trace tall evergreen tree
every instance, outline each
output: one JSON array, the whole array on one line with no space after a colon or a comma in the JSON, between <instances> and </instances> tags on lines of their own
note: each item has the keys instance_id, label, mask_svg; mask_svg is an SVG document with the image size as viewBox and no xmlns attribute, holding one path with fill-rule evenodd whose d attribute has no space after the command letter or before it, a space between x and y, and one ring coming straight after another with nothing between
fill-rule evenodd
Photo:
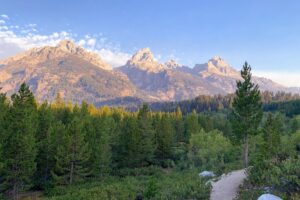
<instances>
[{"instance_id":1,"label":"tall evergreen tree","mask_svg":"<svg viewBox=\"0 0 300 200\"><path fill-rule=\"evenodd\" d=\"M5 132L6 126L5 119L8 117L6 117L9 107L9 106L6 96L6 94L0 93L0 144L3 144L4 130ZM1 87L0 89L1 91Z\"/></svg>"},{"instance_id":2,"label":"tall evergreen tree","mask_svg":"<svg viewBox=\"0 0 300 200\"><path fill-rule=\"evenodd\" d=\"M276 156L280 147L280 133L282 125L282 123L278 116L274 116L273 114L269 113L263 127L264 148L264 155L268 158Z\"/></svg>"},{"instance_id":3,"label":"tall evergreen tree","mask_svg":"<svg viewBox=\"0 0 300 200\"><path fill-rule=\"evenodd\" d=\"M188 143L189 143L189 142L191 135L200 131L200 126L198 120L198 118L195 110L193 110L193 112L187 115L185 119L185 142Z\"/></svg>"},{"instance_id":4,"label":"tall evergreen tree","mask_svg":"<svg viewBox=\"0 0 300 200\"><path fill-rule=\"evenodd\" d=\"M67 128L68 132L63 139L64 143L57 147L56 160L56 164L52 174L55 180L60 184L69 184L69 185L82 180L90 174L90 170L87 164L90 157L90 152L88 147L88 143L85 140L85 136L82 130L82 123L78 117L74 117L74 118Z\"/></svg>"},{"instance_id":5,"label":"tall evergreen tree","mask_svg":"<svg viewBox=\"0 0 300 200\"><path fill-rule=\"evenodd\" d=\"M73 109L69 106L67 106L61 97L59 93L58 93L54 101L51 105L52 110L55 117L55 119L56 119L66 125L70 123L72 119L72 114L71 109Z\"/></svg>"},{"instance_id":6,"label":"tall evergreen tree","mask_svg":"<svg viewBox=\"0 0 300 200\"><path fill-rule=\"evenodd\" d=\"M113 130L115 125L114 124L113 119L109 116L94 116L89 126L89 130L87 134L87 139L88 141L91 154L90 159L91 166L92 170L92 174L95 176L100 176L110 171L111 159L112 159L111 146L111 133Z\"/></svg>"},{"instance_id":7,"label":"tall evergreen tree","mask_svg":"<svg viewBox=\"0 0 300 200\"><path fill-rule=\"evenodd\" d=\"M37 148L36 150L36 145L35 136L37 128L37 116L36 103L33 95L28 86L24 82L20 87L18 93L12 95L12 105L7 116L8 124L7 131L5 135L3 147L3 159L5 160L3 168L3 181L2 185L5 189L9 189L11 195L13 199L18 199L18 195L21 190L32 184L32 177L36 169L36 161L35 163Z\"/></svg>"},{"instance_id":8,"label":"tall evergreen tree","mask_svg":"<svg viewBox=\"0 0 300 200\"><path fill-rule=\"evenodd\" d=\"M117 150L116 163L117 161L119 167L138 167L143 161L144 156L143 153L141 142L142 138L141 133L138 128L138 123L135 117L130 116L126 116L123 121L122 123L121 130L118 141L118 146Z\"/></svg>"},{"instance_id":9,"label":"tall evergreen tree","mask_svg":"<svg viewBox=\"0 0 300 200\"><path fill-rule=\"evenodd\" d=\"M176 133L176 141L177 143L181 143L184 142L184 125L182 113L180 107L179 107L176 109L174 123L176 125L174 125Z\"/></svg>"},{"instance_id":10,"label":"tall evergreen tree","mask_svg":"<svg viewBox=\"0 0 300 200\"><path fill-rule=\"evenodd\" d=\"M174 131L170 117L165 114L164 114L161 119L158 127L157 134L158 145L157 146L157 156L158 158L163 160L166 159L171 158L172 154L172 148L174 141Z\"/></svg>"},{"instance_id":11,"label":"tall evergreen tree","mask_svg":"<svg viewBox=\"0 0 300 200\"><path fill-rule=\"evenodd\" d=\"M7 101L6 94L0 93L0 177L2 172L2 170L1 172L3 166L4 160L4 155L2 155L2 149L4 142L4 138L5 136L7 123L6 123L9 106L8 102ZM1 91L1 87L0 89Z\"/></svg>"},{"instance_id":12,"label":"tall evergreen tree","mask_svg":"<svg viewBox=\"0 0 300 200\"><path fill-rule=\"evenodd\" d=\"M45 102L39 107L38 112L38 127L36 137L38 150L36 162L37 162L36 181L36 186L42 188L46 186L50 182L51 178L51 170L53 166L54 162L54 151L53 146L54 144L52 142L53 132L49 130L53 125L54 123L54 117L51 109L47 102Z\"/></svg>"},{"instance_id":13,"label":"tall evergreen tree","mask_svg":"<svg viewBox=\"0 0 300 200\"><path fill-rule=\"evenodd\" d=\"M235 133L236 139L243 142L244 148L243 153L244 167L248 167L249 141L249 135L256 134L258 126L261 121L262 115L262 108L261 97L258 85L254 84L252 80L251 68L246 61L241 72L242 80L237 81L237 88L233 102L232 107L232 116L231 120L234 133Z\"/></svg>"},{"instance_id":14,"label":"tall evergreen tree","mask_svg":"<svg viewBox=\"0 0 300 200\"><path fill-rule=\"evenodd\" d=\"M150 112L150 110L147 104L144 104L138 113L138 124L139 132L141 136L140 144L142 148L141 150L142 162L139 164L142 166L150 164L153 161L154 153L156 149L154 141L154 137L155 133L154 129L152 125L152 120Z\"/></svg>"}]
</instances>

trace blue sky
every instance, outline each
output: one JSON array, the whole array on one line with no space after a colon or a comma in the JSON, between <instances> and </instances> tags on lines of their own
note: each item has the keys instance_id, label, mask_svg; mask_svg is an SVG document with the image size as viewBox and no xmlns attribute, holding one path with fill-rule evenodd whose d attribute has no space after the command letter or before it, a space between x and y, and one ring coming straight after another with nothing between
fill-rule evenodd
<instances>
[{"instance_id":1,"label":"blue sky","mask_svg":"<svg viewBox=\"0 0 300 200\"><path fill-rule=\"evenodd\" d=\"M300 71L299 67L300 61L300 1L264 0L218 0L150 0L146 1L138 0L87 0L83 1L59 0L44 1L40 0L28 0L24 1L12 0L6 1L0 0L0 27L2 22L2 29L0 28L0 58L11 54L24 48L46 44L51 44L61 38L68 37L78 41L82 40L84 46L100 53L107 60L116 65L127 59L130 54L143 47L149 47L157 58L162 61L172 58L183 64L191 66L197 63L203 63L213 56L218 54L238 70L246 59L251 64L256 74L269 77L286 85L300 86ZM13 39L7 39L7 33L1 35L1 32L13 31Z\"/></svg>"}]
</instances>

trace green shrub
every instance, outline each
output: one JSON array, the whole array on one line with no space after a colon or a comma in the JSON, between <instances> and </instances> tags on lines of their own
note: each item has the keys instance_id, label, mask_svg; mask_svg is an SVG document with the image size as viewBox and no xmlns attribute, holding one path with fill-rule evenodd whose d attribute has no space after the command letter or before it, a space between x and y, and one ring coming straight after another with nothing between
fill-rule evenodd
<instances>
[{"instance_id":1,"label":"green shrub","mask_svg":"<svg viewBox=\"0 0 300 200\"><path fill-rule=\"evenodd\" d=\"M225 168L225 164L234 160L231 160L231 154L233 149L232 145L229 140L223 136L222 132L215 130L208 132L202 130L199 132L191 135L188 157L192 165L203 170L212 170L222 172Z\"/></svg>"},{"instance_id":2,"label":"green shrub","mask_svg":"<svg viewBox=\"0 0 300 200\"><path fill-rule=\"evenodd\" d=\"M144 199L159 200L169 199L176 200L187 199L204 200L209 199L210 193L210 186L205 185L206 180L199 178L197 171L182 171L181 172L169 171L156 176L130 176L122 178L114 177L107 177L99 181L89 182L90 183L76 185L69 187L61 187L57 188L50 193L48 197L44 198L46 200L69 200L74 199L83 200L90 200L99 199L103 200L110 199L134 199L138 196L142 196Z\"/></svg>"}]
</instances>

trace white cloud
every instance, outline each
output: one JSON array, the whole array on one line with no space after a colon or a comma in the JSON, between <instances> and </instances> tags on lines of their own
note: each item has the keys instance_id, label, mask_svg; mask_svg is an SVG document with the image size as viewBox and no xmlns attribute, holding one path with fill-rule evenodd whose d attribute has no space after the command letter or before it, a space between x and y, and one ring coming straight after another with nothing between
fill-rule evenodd
<instances>
[{"instance_id":1,"label":"white cloud","mask_svg":"<svg viewBox=\"0 0 300 200\"><path fill-rule=\"evenodd\" d=\"M4 20L0 20L0 24L5 24L6 22Z\"/></svg>"},{"instance_id":2,"label":"white cloud","mask_svg":"<svg viewBox=\"0 0 300 200\"><path fill-rule=\"evenodd\" d=\"M0 59L7 57L28 49L31 48L46 45L54 45L58 43L61 39L67 38L70 34L63 31L59 33L55 33L48 35L44 35L34 33L37 31L30 29L32 30L25 31L23 30L19 32L20 34L16 33L14 29L18 28L18 26L12 26L8 27L6 26L0 25Z\"/></svg>"},{"instance_id":3,"label":"white cloud","mask_svg":"<svg viewBox=\"0 0 300 200\"><path fill-rule=\"evenodd\" d=\"M92 38L91 38L89 39L88 39L86 44L93 48L96 44L96 39Z\"/></svg>"},{"instance_id":4,"label":"white cloud","mask_svg":"<svg viewBox=\"0 0 300 200\"><path fill-rule=\"evenodd\" d=\"M257 76L262 77L268 78L272 80L285 86L292 87L300 87L300 83L299 79L300 75L300 71L298 72L292 72L274 71L254 71L253 74Z\"/></svg>"},{"instance_id":5,"label":"white cloud","mask_svg":"<svg viewBox=\"0 0 300 200\"><path fill-rule=\"evenodd\" d=\"M123 65L130 59L131 55L127 53L120 52L116 52L111 50L105 49L99 49L101 50L96 50L96 54L97 52L105 62L109 63L114 67L122 66Z\"/></svg>"},{"instance_id":6,"label":"white cloud","mask_svg":"<svg viewBox=\"0 0 300 200\"><path fill-rule=\"evenodd\" d=\"M79 46L83 46L87 43L86 42L84 39L80 39L82 40L79 40L78 44Z\"/></svg>"},{"instance_id":7,"label":"white cloud","mask_svg":"<svg viewBox=\"0 0 300 200\"><path fill-rule=\"evenodd\" d=\"M130 55L119 50L118 46L112 43L107 41L107 38L103 37L102 34L94 36L87 34L81 38L77 37L77 35L67 31L54 32L50 34L38 34L38 28L36 24L29 24L22 26L11 24L9 26L5 26L0 20L0 59L15 55L15 54L34 47L38 47L47 45L52 46L56 45L60 41L64 39L71 39L81 46L91 51L95 52L99 54L103 60L115 67L123 65L130 57ZM5 15L1 15L2 19L3 18L9 19Z\"/></svg>"},{"instance_id":8,"label":"white cloud","mask_svg":"<svg viewBox=\"0 0 300 200\"><path fill-rule=\"evenodd\" d=\"M4 14L2 14L1 17L5 19L9 19L8 15Z\"/></svg>"},{"instance_id":9,"label":"white cloud","mask_svg":"<svg viewBox=\"0 0 300 200\"><path fill-rule=\"evenodd\" d=\"M53 38L58 38L59 37L59 33L55 32L53 34Z\"/></svg>"}]
</instances>

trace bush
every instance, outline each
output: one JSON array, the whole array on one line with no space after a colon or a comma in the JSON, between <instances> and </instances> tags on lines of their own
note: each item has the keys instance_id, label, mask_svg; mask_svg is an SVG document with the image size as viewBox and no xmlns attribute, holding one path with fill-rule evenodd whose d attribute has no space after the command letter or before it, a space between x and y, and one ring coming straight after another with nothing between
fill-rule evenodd
<instances>
[{"instance_id":1,"label":"bush","mask_svg":"<svg viewBox=\"0 0 300 200\"><path fill-rule=\"evenodd\" d=\"M253 187L257 187L262 188L266 186L270 188L274 192L280 193L282 197L286 197L289 199L297 199L300 193L300 151L298 150L300 142L300 130L294 134L281 137L281 147L271 156L266 156L263 151L258 148L257 152L254 153L252 160L252 167L249 174L249 180Z\"/></svg>"},{"instance_id":2,"label":"bush","mask_svg":"<svg viewBox=\"0 0 300 200\"><path fill-rule=\"evenodd\" d=\"M201 179L198 175L198 171L187 171L176 172L170 171L154 176L138 176L134 177L130 176L122 178L114 177L107 177L100 181L91 182L89 183L76 185L71 187L60 187L53 190L45 200L72 200L70 199L88 200L99 199L104 200L108 199L112 200L116 199L136 199L137 196L147 199L156 200L156 199L163 200L172 199L176 200L187 199L204 200L209 199L210 193L210 186L205 186L205 179Z\"/></svg>"},{"instance_id":3,"label":"bush","mask_svg":"<svg viewBox=\"0 0 300 200\"><path fill-rule=\"evenodd\" d=\"M206 133L203 129L201 131L191 136L188 156L190 161L192 165L201 169L202 170L206 170L223 171L225 168L225 164L233 161L231 155L232 157L233 148L229 140L223 136L222 132L215 130Z\"/></svg>"}]
</instances>

